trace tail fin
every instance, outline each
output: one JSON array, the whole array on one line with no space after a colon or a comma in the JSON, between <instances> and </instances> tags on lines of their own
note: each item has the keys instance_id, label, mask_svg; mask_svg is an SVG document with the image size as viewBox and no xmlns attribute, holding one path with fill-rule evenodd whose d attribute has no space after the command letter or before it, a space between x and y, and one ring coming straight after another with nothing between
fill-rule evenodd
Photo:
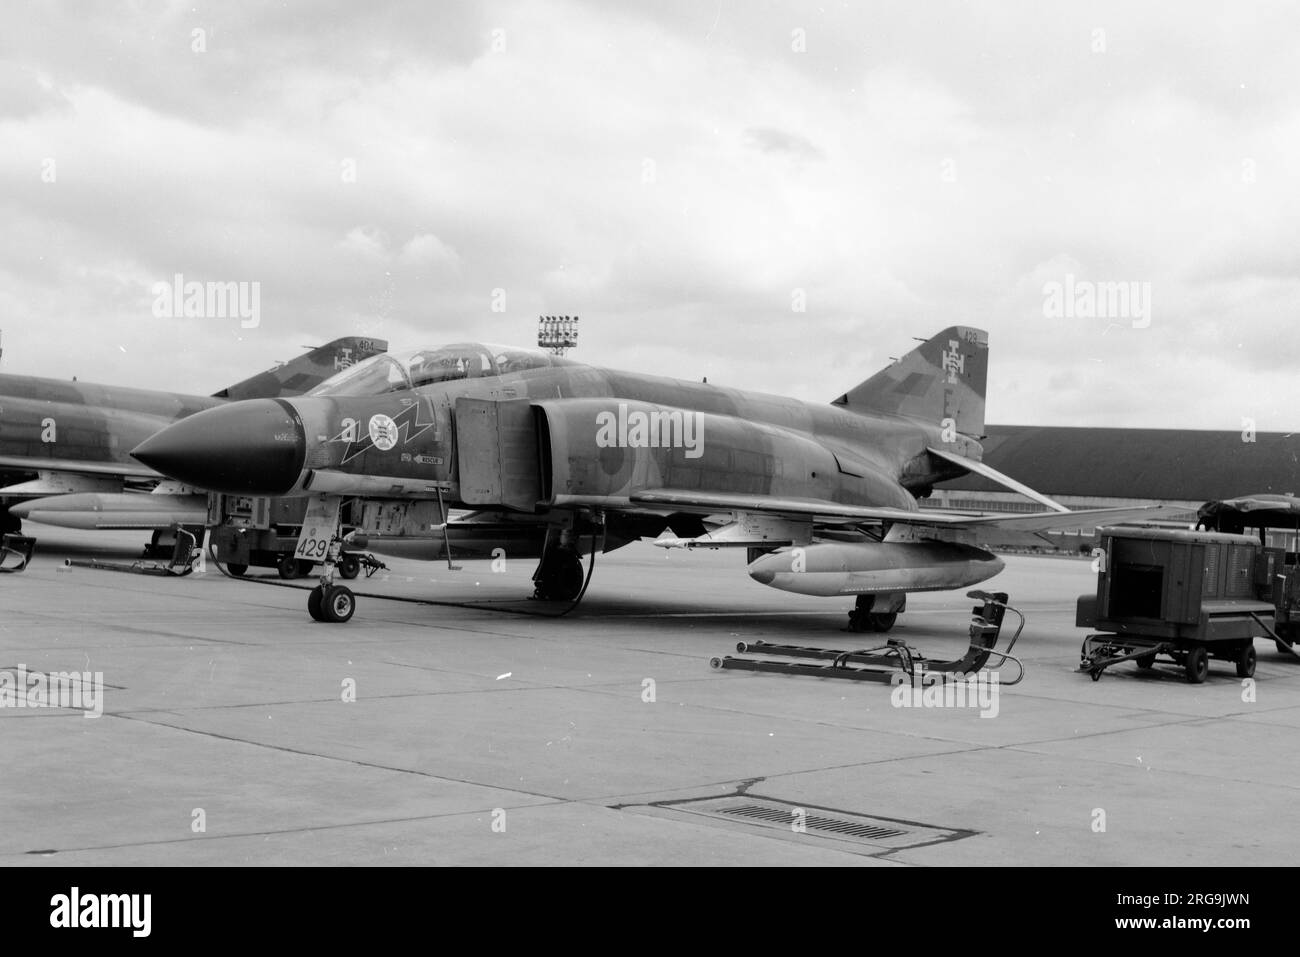
<instances>
[{"instance_id":1,"label":"tail fin","mask_svg":"<svg viewBox=\"0 0 1300 957\"><path fill-rule=\"evenodd\" d=\"M969 327L949 327L833 402L852 411L881 413L919 419L935 424L952 419L958 432L975 437L983 437L988 360L988 340L986 331Z\"/></svg>"},{"instance_id":2,"label":"tail fin","mask_svg":"<svg viewBox=\"0 0 1300 957\"><path fill-rule=\"evenodd\" d=\"M235 400L299 395L313 388L339 371L366 358L386 351L388 344L384 340L356 337L344 337L313 349L299 357L221 390L214 397Z\"/></svg>"}]
</instances>

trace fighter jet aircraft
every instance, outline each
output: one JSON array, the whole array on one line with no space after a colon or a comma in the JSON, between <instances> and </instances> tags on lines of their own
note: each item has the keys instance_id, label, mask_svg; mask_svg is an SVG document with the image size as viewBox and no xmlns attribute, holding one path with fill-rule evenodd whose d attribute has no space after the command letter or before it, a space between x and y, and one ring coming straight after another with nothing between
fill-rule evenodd
<instances>
[{"instance_id":1,"label":"fighter jet aircraft","mask_svg":"<svg viewBox=\"0 0 1300 957\"><path fill-rule=\"evenodd\" d=\"M289 362L267 370L207 397L15 375L0 375L0 481L9 482L0 489L0 532L19 532L22 518L76 528L164 528L174 523L203 526L207 516L206 497L168 483L158 484L163 476L128 456L129 451L149 436L181 418L227 402L300 394L345 369L386 350L386 341L348 336L317 347ZM131 486L154 487L155 495L122 494Z\"/></svg>"},{"instance_id":2,"label":"fighter jet aircraft","mask_svg":"<svg viewBox=\"0 0 1300 957\"><path fill-rule=\"evenodd\" d=\"M351 591L333 583L332 560L340 548L339 505L344 496L364 499L356 532L375 551L432 559L483 558L502 547L510 557L539 557L535 598L579 601L592 574L581 559L646 536L676 547L742 547L748 549L750 577L764 584L802 594L859 596L849 624L857 630L888 630L910 591L964 588L995 575L1004 563L979 545L1054 528L1088 527L1160 511L1107 509L1073 512L980 463L988 362L987 334L979 329L952 326L827 405L679 380L590 367L565 358L471 343L417 352L404 362L386 354L357 365L300 398L251 400L201 412L144 441L132 454L141 462L188 485L241 496L312 496L296 555L326 562L307 606L316 620L347 621L356 606ZM917 501L935 482L975 471L1035 499L1051 511L1026 515L979 516L920 511ZM449 521L451 508L472 509L467 517Z\"/></svg>"}]
</instances>

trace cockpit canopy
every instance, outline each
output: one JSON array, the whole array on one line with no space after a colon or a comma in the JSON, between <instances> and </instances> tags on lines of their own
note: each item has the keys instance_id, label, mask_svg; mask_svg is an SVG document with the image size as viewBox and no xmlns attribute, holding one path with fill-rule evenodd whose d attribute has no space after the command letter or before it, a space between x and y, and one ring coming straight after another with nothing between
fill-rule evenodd
<instances>
[{"instance_id":1,"label":"cockpit canopy","mask_svg":"<svg viewBox=\"0 0 1300 957\"><path fill-rule=\"evenodd\" d=\"M572 364L567 360L542 352L477 343L463 343L416 351L403 358L386 353L373 356L338 373L310 391L307 395L366 396L417 388L435 383L462 379L494 377L522 371Z\"/></svg>"}]
</instances>

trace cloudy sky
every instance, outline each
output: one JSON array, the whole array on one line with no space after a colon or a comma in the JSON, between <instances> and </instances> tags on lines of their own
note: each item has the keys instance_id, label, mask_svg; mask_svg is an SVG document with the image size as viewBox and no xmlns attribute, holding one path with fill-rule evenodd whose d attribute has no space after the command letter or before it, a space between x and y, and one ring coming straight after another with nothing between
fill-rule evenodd
<instances>
[{"instance_id":1,"label":"cloudy sky","mask_svg":"<svg viewBox=\"0 0 1300 957\"><path fill-rule=\"evenodd\" d=\"M956 323L990 330L990 422L1236 428L1249 416L1261 430L1300 430L1300 12L1287 3L890 2L876 4L501 2L318 3L5 3L0 9L0 371L207 393L340 334L375 334L399 348L466 339L532 345L539 313L581 314L580 360L828 401L928 335ZM259 283L259 325L248 329L238 316L157 316L154 287L180 273L186 281ZM1134 297L1060 312L1044 290L1094 288L1123 282Z\"/></svg>"}]
</instances>

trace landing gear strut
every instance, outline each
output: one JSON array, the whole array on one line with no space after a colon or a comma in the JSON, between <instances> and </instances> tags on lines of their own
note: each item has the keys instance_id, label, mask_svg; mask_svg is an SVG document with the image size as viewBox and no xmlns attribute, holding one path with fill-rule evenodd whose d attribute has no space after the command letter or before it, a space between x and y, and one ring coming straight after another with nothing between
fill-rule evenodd
<instances>
[{"instance_id":1,"label":"landing gear strut","mask_svg":"<svg viewBox=\"0 0 1300 957\"><path fill-rule=\"evenodd\" d=\"M285 574L286 565L305 566L310 572L311 560L297 558L298 554L319 557L321 562L320 583L309 592L308 611L314 621L332 623L344 623L351 619L356 609L356 597L347 586L333 584L336 571L345 577L350 565L342 554L342 542L339 512L342 499L338 496L321 496L310 501L295 552L282 557L280 570L283 577L292 577Z\"/></svg>"}]
</instances>

